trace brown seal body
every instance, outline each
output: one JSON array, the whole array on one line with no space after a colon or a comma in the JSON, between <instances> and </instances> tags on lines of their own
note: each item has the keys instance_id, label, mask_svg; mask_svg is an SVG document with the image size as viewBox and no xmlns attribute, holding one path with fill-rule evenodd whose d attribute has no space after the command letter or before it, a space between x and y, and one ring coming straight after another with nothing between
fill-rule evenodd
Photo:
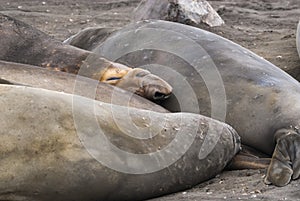
<instances>
[{"instance_id":1,"label":"brown seal body","mask_svg":"<svg viewBox=\"0 0 300 201\"><path fill-rule=\"evenodd\" d=\"M199 113L219 119L233 126L241 136L242 143L270 155L273 155L266 179L266 183L272 183L279 186L287 185L291 179L297 179L300 174L300 137L299 133L300 123L300 84L285 72L248 50L232 42L214 34L203 30L175 23L160 21L146 21L130 25L119 31L114 33L98 46L94 51L112 60L136 67L145 67L153 73L157 73L172 85L174 96L163 102L163 106L171 111L179 111ZM113 50L118 46L117 52Z\"/></svg>"},{"instance_id":2,"label":"brown seal body","mask_svg":"<svg viewBox=\"0 0 300 201\"><path fill-rule=\"evenodd\" d=\"M0 147L1 158L0 185L0 200L61 201L80 200L84 201L113 200L142 200L182 190L188 188L212 177L219 173L239 148L238 136L232 128L225 124L200 115L183 113L174 114L170 112L166 114L109 104L76 95L23 86L5 85L0 85L0 101L1 127L0 138L3 142ZM215 145L205 158L199 157L205 138L210 145L213 141ZM154 135L148 138L142 137L151 131Z\"/></svg>"},{"instance_id":3,"label":"brown seal body","mask_svg":"<svg viewBox=\"0 0 300 201\"><path fill-rule=\"evenodd\" d=\"M149 99L162 99L169 95L172 91L172 87L162 79L142 69L133 69L118 63L112 62L91 52L67 45L50 37L46 34L34 28L27 24L0 13L0 25L1 39L0 44L2 48L0 50L0 60L28 64L36 66L44 67L51 70L77 74L111 84L138 94ZM142 71L146 74L144 77L134 76Z\"/></svg>"}]
</instances>

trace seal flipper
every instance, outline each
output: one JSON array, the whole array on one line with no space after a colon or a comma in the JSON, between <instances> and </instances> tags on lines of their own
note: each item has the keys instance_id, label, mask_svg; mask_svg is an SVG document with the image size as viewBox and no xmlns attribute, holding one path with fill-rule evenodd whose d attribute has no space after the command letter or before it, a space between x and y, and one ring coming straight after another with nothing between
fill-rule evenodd
<instances>
[{"instance_id":1,"label":"seal flipper","mask_svg":"<svg viewBox=\"0 0 300 201\"><path fill-rule=\"evenodd\" d=\"M277 186L284 186L288 184L292 180L290 179L295 179L299 178L300 170L300 135L292 129L281 129L276 132L275 137L277 143L275 149L273 153L272 159L269 167L267 173L265 180L264 180L266 184L273 184Z\"/></svg>"},{"instance_id":2,"label":"seal flipper","mask_svg":"<svg viewBox=\"0 0 300 201\"><path fill-rule=\"evenodd\" d=\"M250 147L243 144L242 143L242 148L240 152L234 156L234 157L227 166L226 169L231 170L253 169L264 169L268 168L269 164L270 164L271 158L267 155L256 150Z\"/></svg>"}]
</instances>

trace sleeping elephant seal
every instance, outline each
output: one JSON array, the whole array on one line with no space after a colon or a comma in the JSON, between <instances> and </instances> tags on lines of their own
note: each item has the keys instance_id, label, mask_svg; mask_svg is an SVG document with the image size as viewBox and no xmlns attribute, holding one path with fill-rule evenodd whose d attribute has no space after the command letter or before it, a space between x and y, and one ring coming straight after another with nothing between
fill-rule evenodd
<instances>
[{"instance_id":1,"label":"sleeping elephant seal","mask_svg":"<svg viewBox=\"0 0 300 201\"><path fill-rule=\"evenodd\" d=\"M114 86L81 76L58 71L50 71L46 69L34 66L17 63L1 61L0 59L0 84L7 84L28 86L36 88L41 88L56 91L72 94L78 95L97 100L107 103L111 103L117 105L133 107L142 109L151 110L158 112L168 112L167 110L160 106L150 101L132 93L119 88Z\"/></svg>"},{"instance_id":2,"label":"sleeping elephant seal","mask_svg":"<svg viewBox=\"0 0 300 201\"><path fill-rule=\"evenodd\" d=\"M239 137L231 127L223 123L200 115L184 113L160 113L113 105L70 94L23 86L5 85L0 85L1 142L0 151L1 155L0 176L0 200L61 201L79 200L83 201L114 200L142 200L174 192L188 188L212 177L219 173L239 149ZM203 141L208 138L210 144L217 139L217 144L206 158L199 158ZM128 119L121 118L129 112Z\"/></svg>"},{"instance_id":3,"label":"sleeping elephant seal","mask_svg":"<svg viewBox=\"0 0 300 201\"><path fill-rule=\"evenodd\" d=\"M98 80L107 83L114 85L142 96L154 100L167 98L172 91L172 87L162 79L150 73L149 71L141 69L133 69L123 65L109 61L91 52L73 47L74 46L65 45L58 41L50 37L46 34L22 22L0 13L0 43L1 47L0 52L0 59L2 60L33 65L47 68L52 70L78 74Z\"/></svg>"},{"instance_id":4,"label":"sleeping elephant seal","mask_svg":"<svg viewBox=\"0 0 300 201\"><path fill-rule=\"evenodd\" d=\"M111 60L132 66L146 68L155 74L159 74L164 79L173 86L173 96L163 102L163 106L172 111L179 111L199 113L218 119L227 123L237 130L244 144L261 151L269 155L273 154L271 163L268 170L265 182L281 186L287 185L291 179L297 179L300 174L300 137L299 133L300 123L300 86L298 82L286 73L267 61L248 50L226 39L212 33L196 28L176 23L161 21L145 21L132 24L112 34L96 48L88 49ZM68 42L75 45L73 40ZM83 32L80 37L85 37Z\"/></svg>"}]
</instances>

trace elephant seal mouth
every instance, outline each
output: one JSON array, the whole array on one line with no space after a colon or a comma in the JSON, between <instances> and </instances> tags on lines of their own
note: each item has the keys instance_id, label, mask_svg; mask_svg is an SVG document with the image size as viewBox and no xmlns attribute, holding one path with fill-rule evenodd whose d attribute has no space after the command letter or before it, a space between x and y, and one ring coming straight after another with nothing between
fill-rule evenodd
<instances>
[{"instance_id":1,"label":"elephant seal mouth","mask_svg":"<svg viewBox=\"0 0 300 201\"><path fill-rule=\"evenodd\" d=\"M142 70L139 74L142 72L142 74L145 76L138 76L140 79L140 88L142 88L143 93L140 95L148 99L157 101L158 100L164 100L168 98L169 98L172 93L172 88L166 81L159 77L153 74L152 74L148 71Z\"/></svg>"},{"instance_id":2,"label":"elephant seal mouth","mask_svg":"<svg viewBox=\"0 0 300 201\"><path fill-rule=\"evenodd\" d=\"M170 97L171 94L166 94L159 92L155 92L153 96L153 99L156 100L164 100Z\"/></svg>"},{"instance_id":3,"label":"elephant seal mouth","mask_svg":"<svg viewBox=\"0 0 300 201\"><path fill-rule=\"evenodd\" d=\"M142 96L148 99L156 101L159 101L168 99L172 93L172 88L171 88L167 85L164 84L166 83L161 83L157 85L147 84L145 84L143 88L144 88L143 93L139 94Z\"/></svg>"}]
</instances>

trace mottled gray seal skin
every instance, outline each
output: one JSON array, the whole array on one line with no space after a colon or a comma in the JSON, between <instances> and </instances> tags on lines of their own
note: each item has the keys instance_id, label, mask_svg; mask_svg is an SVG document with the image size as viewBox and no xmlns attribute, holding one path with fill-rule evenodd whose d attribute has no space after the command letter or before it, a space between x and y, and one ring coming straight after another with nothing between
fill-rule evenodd
<instances>
[{"instance_id":1,"label":"mottled gray seal skin","mask_svg":"<svg viewBox=\"0 0 300 201\"><path fill-rule=\"evenodd\" d=\"M1 61L0 59L0 84L7 84L20 85L46 89L56 91L72 94L78 95L97 100L107 103L138 108L142 109L151 110L158 112L168 112L167 110L160 106L139 96L114 86L85 77L81 76L58 71L52 71L34 66L17 63Z\"/></svg>"},{"instance_id":2,"label":"mottled gray seal skin","mask_svg":"<svg viewBox=\"0 0 300 201\"><path fill-rule=\"evenodd\" d=\"M12 62L28 64L43 67L50 70L59 71L77 74L98 80L124 89L135 93L149 99L163 99L168 97L172 91L172 87L170 85L160 78L143 69L133 69L118 63L112 62L91 52L68 45L54 39L42 32L25 23L0 13L0 33L1 38L0 43L1 47L0 52L0 59L3 60ZM144 76L137 76L140 72L144 72Z\"/></svg>"},{"instance_id":3,"label":"mottled gray seal skin","mask_svg":"<svg viewBox=\"0 0 300 201\"><path fill-rule=\"evenodd\" d=\"M300 58L300 21L299 21L297 29L296 38L296 45L299 56Z\"/></svg>"},{"instance_id":4,"label":"mottled gray seal skin","mask_svg":"<svg viewBox=\"0 0 300 201\"><path fill-rule=\"evenodd\" d=\"M300 86L298 82L279 68L248 50L224 38L209 32L189 26L163 21L146 21L129 25L121 30L112 34L97 48L90 49L114 61L137 67L145 67L153 73L157 73L157 68L161 67L158 72L161 77L173 86L173 92L176 96L172 96L161 104L170 111L199 112L210 117L212 109L217 109L216 111L226 110L226 116L223 120L237 130L242 139L242 143L273 156L265 181L268 184L272 183L278 186L287 185L291 179L297 179L300 174L300 137L299 133L300 123ZM184 93L187 89L185 84L186 80L197 96L196 101ZM176 98L184 102L191 100L190 107L184 108L180 107ZM160 66L166 66L181 75L176 77L171 73L164 73L168 70ZM222 100L222 87L224 86L225 94ZM215 80L220 74L221 80ZM217 107L211 108L212 102ZM212 94L217 97L211 100ZM207 91L210 84L211 92ZM218 110L221 105L226 105L222 108ZM81 37L85 37L82 32ZM186 58L190 59L189 63ZM215 67L217 71L213 71Z\"/></svg>"},{"instance_id":5,"label":"mottled gray seal skin","mask_svg":"<svg viewBox=\"0 0 300 201\"><path fill-rule=\"evenodd\" d=\"M200 115L183 113L169 113L165 114L108 104L79 96L42 89L11 85L0 85L0 103L1 125L0 138L2 142L0 146L1 159L0 163L0 200L45 201L66 201L79 200L83 201L116 200L142 200L186 189L218 174L239 148L238 136L234 130L226 124ZM108 160L113 164L120 163L122 167L129 170L139 167L145 170L153 165L160 165L160 161L169 160L159 153L170 143L176 139L182 144L191 140L186 152L181 157L168 167L144 174L124 173L113 169L117 168L103 165L103 161ZM138 139L130 136L120 129L115 116L122 115L129 111L131 120L140 128L146 129L149 124L149 115L154 116L157 123L151 125L151 129L160 131L157 135L147 139ZM199 159L199 151L204 140L210 134L210 143L217 139L216 145L205 158ZM140 163L132 154L148 154L154 153L148 157L153 161L149 164ZM83 144L87 138L96 139L100 136L99 127L103 130L105 135L100 140L93 140L88 153L87 144ZM113 146L117 147L131 154L123 156L114 151ZM104 139L109 139L110 144L99 147L107 151L98 150L98 144L103 144ZM98 157L93 158L91 154Z\"/></svg>"}]
</instances>

